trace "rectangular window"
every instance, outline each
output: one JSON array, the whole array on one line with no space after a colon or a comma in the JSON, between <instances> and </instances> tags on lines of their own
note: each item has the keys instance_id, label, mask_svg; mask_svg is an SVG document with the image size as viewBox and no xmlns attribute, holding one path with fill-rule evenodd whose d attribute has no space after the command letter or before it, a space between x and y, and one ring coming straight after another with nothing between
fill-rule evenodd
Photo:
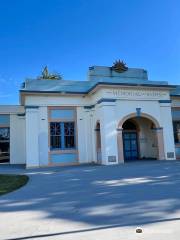
<instances>
[{"instance_id":1,"label":"rectangular window","mask_svg":"<svg viewBox=\"0 0 180 240\"><path fill-rule=\"evenodd\" d=\"M9 160L10 142L10 128L8 127L3 127L1 128L0 126L0 163L4 162L8 162Z\"/></svg>"},{"instance_id":2,"label":"rectangular window","mask_svg":"<svg viewBox=\"0 0 180 240\"><path fill-rule=\"evenodd\" d=\"M67 122L65 123L64 124L64 140L65 148L74 148L75 146L75 141L74 126L74 122Z\"/></svg>"},{"instance_id":3,"label":"rectangular window","mask_svg":"<svg viewBox=\"0 0 180 240\"><path fill-rule=\"evenodd\" d=\"M180 143L180 121L173 121L174 138L175 142L176 143Z\"/></svg>"},{"instance_id":4,"label":"rectangular window","mask_svg":"<svg viewBox=\"0 0 180 240\"><path fill-rule=\"evenodd\" d=\"M50 146L52 150L54 149L59 150L57 149L61 150L74 149L75 147L75 126L74 122L50 122Z\"/></svg>"},{"instance_id":5,"label":"rectangular window","mask_svg":"<svg viewBox=\"0 0 180 240\"><path fill-rule=\"evenodd\" d=\"M61 123L57 122L51 122L50 125L50 141L51 149L60 149L62 145L61 142Z\"/></svg>"}]
</instances>

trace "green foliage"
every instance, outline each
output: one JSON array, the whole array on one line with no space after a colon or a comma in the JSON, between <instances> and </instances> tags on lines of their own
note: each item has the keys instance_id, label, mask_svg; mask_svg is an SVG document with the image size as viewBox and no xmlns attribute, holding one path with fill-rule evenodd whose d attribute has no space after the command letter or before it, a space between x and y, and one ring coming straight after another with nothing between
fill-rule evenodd
<instances>
[{"instance_id":1,"label":"green foliage","mask_svg":"<svg viewBox=\"0 0 180 240\"><path fill-rule=\"evenodd\" d=\"M23 186L27 183L29 178L27 177L29 176L23 175L12 175L0 174L0 195L2 195L13 191Z\"/></svg>"}]
</instances>

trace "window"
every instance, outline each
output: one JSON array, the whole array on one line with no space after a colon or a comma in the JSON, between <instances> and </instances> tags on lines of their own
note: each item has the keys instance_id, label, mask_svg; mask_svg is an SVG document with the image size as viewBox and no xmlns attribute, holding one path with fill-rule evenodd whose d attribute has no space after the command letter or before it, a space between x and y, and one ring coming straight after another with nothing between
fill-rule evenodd
<instances>
[{"instance_id":1,"label":"window","mask_svg":"<svg viewBox=\"0 0 180 240\"><path fill-rule=\"evenodd\" d=\"M176 143L180 143L180 121L173 121L174 138L175 142Z\"/></svg>"},{"instance_id":2,"label":"window","mask_svg":"<svg viewBox=\"0 0 180 240\"><path fill-rule=\"evenodd\" d=\"M54 149L60 149L62 145L61 142L61 124L58 122L51 122L50 125L50 136L51 148Z\"/></svg>"},{"instance_id":3,"label":"window","mask_svg":"<svg viewBox=\"0 0 180 240\"><path fill-rule=\"evenodd\" d=\"M70 149L74 149L75 147L75 126L74 122L50 122L50 146L52 150L58 149L63 150Z\"/></svg>"},{"instance_id":4,"label":"window","mask_svg":"<svg viewBox=\"0 0 180 240\"><path fill-rule=\"evenodd\" d=\"M0 160L1 164L3 162L7 162L9 161L10 139L10 128L8 127L0 127Z\"/></svg>"},{"instance_id":5,"label":"window","mask_svg":"<svg viewBox=\"0 0 180 240\"><path fill-rule=\"evenodd\" d=\"M64 123L64 142L65 148L74 148L75 144L74 139L74 122L68 122Z\"/></svg>"}]
</instances>

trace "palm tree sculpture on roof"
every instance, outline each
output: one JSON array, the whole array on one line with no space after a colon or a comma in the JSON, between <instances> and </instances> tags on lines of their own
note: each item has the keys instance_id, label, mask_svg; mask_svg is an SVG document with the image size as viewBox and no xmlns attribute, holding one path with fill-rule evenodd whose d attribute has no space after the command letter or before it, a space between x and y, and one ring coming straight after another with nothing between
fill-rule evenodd
<instances>
[{"instance_id":1,"label":"palm tree sculpture on roof","mask_svg":"<svg viewBox=\"0 0 180 240\"><path fill-rule=\"evenodd\" d=\"M49 67L45 66L42 71L42 76L41 74L40 79L56 80L61 80L62 78L62 76L60 74L56 73L50 74L48 70L48 68Z\"/></svg>"}]
</instances>

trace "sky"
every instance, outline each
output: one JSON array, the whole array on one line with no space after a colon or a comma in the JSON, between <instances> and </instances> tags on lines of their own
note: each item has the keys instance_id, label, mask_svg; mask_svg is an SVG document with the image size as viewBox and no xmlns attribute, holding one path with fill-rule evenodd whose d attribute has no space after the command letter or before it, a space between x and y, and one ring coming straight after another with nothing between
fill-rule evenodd
<instances>
[{"instance_id":1,"label":"sky","mask_svg":"<svg viewBox=\"0 0 180 240\"><path fill-rule=\"evenodd\" d=\"M50 71L59 73L67 80L86 80L87 76L88 67L93 65L108 66L112 66L113 62L118 59L124 60L129 67L143 68L148 70L150 80L158 80L167 81L171 84L180 84L180 0L0 0L0 104L19 104L19 90L23 81L27 78L35 78L40 75L43 67L47 65Z\"/></svg>"}]
</instances>

